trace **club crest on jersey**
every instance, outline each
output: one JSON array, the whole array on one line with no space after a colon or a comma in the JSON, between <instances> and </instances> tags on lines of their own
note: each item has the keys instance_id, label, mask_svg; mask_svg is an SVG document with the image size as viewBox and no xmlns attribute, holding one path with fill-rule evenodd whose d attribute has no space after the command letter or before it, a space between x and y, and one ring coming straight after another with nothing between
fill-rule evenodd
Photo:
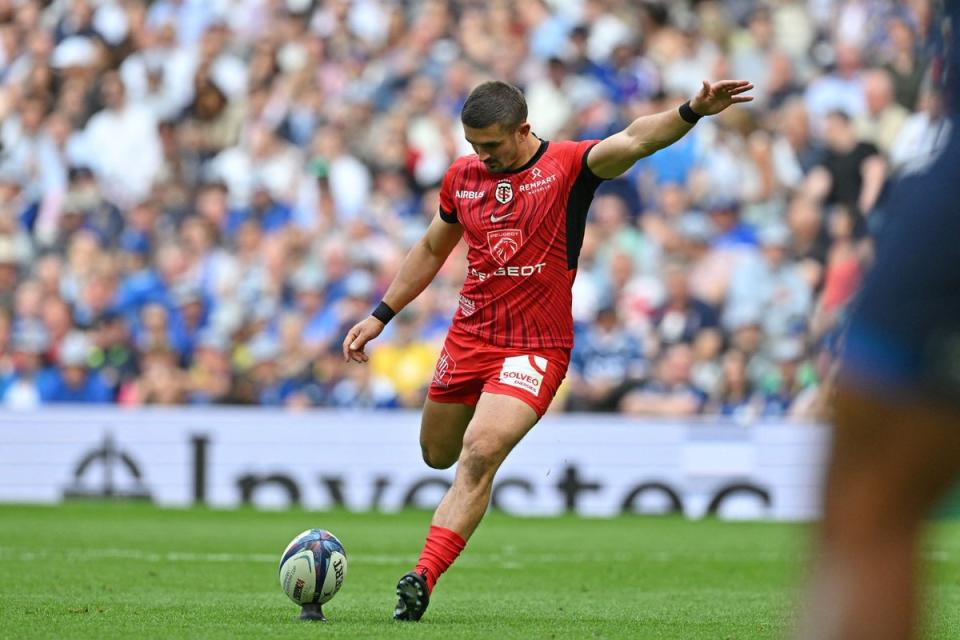
<instances>
[{"instance_id":1,"label":"club crest on jersey","mask_svg":"<svg viewBox=\"0 0 960 640\"><path fill-rule=\"evenodd\" d=\"M499 264L504 265L516 254L523 242L522 233L521 229L504 229L502 230L489 231L487 235L488 247L492 256Z\"/></svg>"},{"instance_id":2,"label":"club crest on jersey","mask_svg":"<svg viewBox=\"0 0 960 640\"><path fill-rule=\"evenodd\" d=\"M506 204L512 201L513 197L513 191L512 184L506 180L502 180L496 185L495 194L495 199L501 204Z\"/></svg>"}]
</instances>

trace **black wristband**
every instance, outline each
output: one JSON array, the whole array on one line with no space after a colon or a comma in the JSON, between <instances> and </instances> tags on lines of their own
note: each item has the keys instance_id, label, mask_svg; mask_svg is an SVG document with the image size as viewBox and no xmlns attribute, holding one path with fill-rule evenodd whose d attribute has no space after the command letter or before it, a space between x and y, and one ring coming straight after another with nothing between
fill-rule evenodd
<instances>
[{"instance_id":1,"label":"black wristband","mask_svg":"<svg viewBox=\"0 0 960 640\"><path fill-rule=\"evenodd\" d=\"M397 313L388 305L383 301L381 301L371 314L375 318L381 321L385 326Z\"/></svg>"},{"instance_id":2,"label":"black wristband","mask_svg":"<svg viewBox=\"0 0 960 640\"><path fill-rule=\"evenodd\" d=\"M703 116L694 112L690 105L690 101L688 100L679 107L679 115L683 120L692 125L697 123Z\"/></svg>"}]
</instances>

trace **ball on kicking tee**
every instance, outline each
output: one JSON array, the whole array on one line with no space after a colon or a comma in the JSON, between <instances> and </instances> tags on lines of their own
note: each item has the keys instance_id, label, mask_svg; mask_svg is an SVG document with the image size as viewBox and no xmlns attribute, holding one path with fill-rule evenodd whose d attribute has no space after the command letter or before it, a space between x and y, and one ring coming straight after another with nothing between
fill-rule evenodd
<instances>
[{"instance_id":1,"label":"ball on kicking tee","mask_svg":"<svg viewBox=\"0 0 960 640\"><path fill-rule=\"evenodd\" d=\"M321 605L331 600L341 587L347 570L346 551L338 539L328 531L321 529L309 529L296 536L286 548L280 560L279 577L281 587L288 597L299 605Z\"/></svg>"}]
</instances>

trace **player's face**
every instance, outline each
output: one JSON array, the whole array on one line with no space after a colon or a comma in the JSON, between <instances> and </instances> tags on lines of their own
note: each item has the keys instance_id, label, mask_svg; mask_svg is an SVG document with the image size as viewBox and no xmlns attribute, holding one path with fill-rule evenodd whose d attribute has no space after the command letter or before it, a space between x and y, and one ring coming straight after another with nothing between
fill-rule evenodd
<instances>
[{"instance_id":1,"label":"player's face","mask_svg":"<svg viewBox=\"0 0 960 640\"><path fill-rule=\"evenodd\" d=\"M523 123L516 129L511 131L498 124L480 129L464 126L465 137L486 167L490 172L503 172L514 168L520 156L520 143L529 135L530 127L529 123Z\"/></svg>"}]
</instances>

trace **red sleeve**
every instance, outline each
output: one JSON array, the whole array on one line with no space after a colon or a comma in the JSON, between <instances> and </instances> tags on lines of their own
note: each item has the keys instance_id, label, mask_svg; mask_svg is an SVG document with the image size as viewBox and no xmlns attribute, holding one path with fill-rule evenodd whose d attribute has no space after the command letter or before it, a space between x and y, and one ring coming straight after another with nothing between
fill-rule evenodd
<instances>
[{"instance_id":1,"label":"red sleeve","mask_svg":"<svg viewBox=\"0 0 960 640\"><path fill-rule=\"evenodd\" d=\"M572 182L578 178L599 184L603 179L597 176L592 172L587 164L587 159L589 152L600 140L585 140L583 141L572 141L563 143L562 151L563 161Z\"/></svg>"},{"instance_id":2,"label":"red sleeve","mask_svg":"<svg viewBox=\"0 0 960 640\"><path fill-rule=\"evenodd\" d=\"M447 170L442 178L439 199L439 214L442 220L453 225L458 222L457 214L454 195L455 188L453 184L454 178L459 174L460 162L456 160Z\"/></svg>"},{"instance_id":3,"label":"red sleeve","mask_svg":"<svg viewBox=\"0 0 960 640\"><path fill-rule=\"evenodd\" d=\"M594 174L587 164L587 158L590 151L601 140L585 140L576 143L577 155L578 164L582 172L586 172L590 176L585 176L598 182L605 180Z\"/></svg>"}]
</instances>

